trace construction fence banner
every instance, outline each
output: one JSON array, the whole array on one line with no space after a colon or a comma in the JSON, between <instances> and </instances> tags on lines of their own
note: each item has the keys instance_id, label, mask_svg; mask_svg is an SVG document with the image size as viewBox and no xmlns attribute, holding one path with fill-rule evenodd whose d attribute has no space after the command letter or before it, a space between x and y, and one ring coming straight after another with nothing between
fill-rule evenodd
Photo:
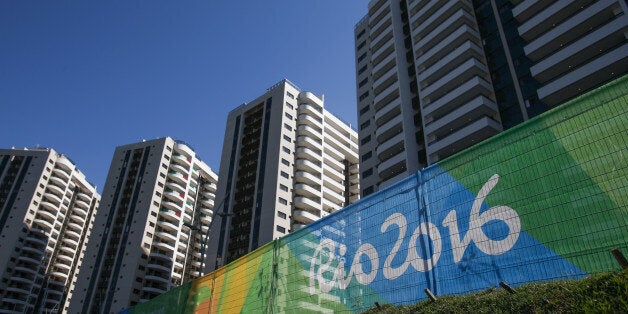
<instances>
[{"instance_id":1,"label":"construction fence banner","mask_svg":"<svg viewBox=\"0 0 628 314\"><path fill-rule=\"evenodd\" d=\"M267 245L212 273L128 310L132 313L204 313L361 312L379 304L412 304L427 298L426 288L436 295L463 294L498 286L502 281L512 286L538 281L581 278L590 274L619 269L610 251L615 247L628 254L628 76L624 76L546 113L427 168L406 179Z\"/></svg>"}]
</instances>

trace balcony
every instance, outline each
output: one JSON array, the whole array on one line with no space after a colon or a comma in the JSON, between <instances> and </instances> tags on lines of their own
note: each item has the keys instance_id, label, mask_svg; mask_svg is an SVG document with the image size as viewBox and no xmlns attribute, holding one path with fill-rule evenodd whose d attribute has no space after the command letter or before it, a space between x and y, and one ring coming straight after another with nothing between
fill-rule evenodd
<instances>
[{"instance_id":1,"label":"balcony","mask_svg":"<svg viewBox=\"0 0 628 314\"><path fill-rule=\"evenodd\" d=\"M295 210L292 215L295 222L300 222L304 224L308 224L313 222L319 219L320 218L316 215L308 211L304 210Z\"/></svg>"},{"instance_id":2,"label":"balcony","mask_svg":"<svg viewBox=\"0 0 628 314\"><path fill-rule=\"evenodd\" d=\"M162 206L168 209L173 210L180 211L182 208L182 204L180 203L176 203L167 199L164 198L162 201Z\"/></svg>"},{"instance_id":3,"label":"balcony","mask_svg":"<svg viewBox=\"0 0 628 314\"><path fill-rule=\"evenodd\" d=\"M455 68L460 66L465 61L470 59L483 60L483 50L471 41L467 40L463 44L459 46L436 63L431 65L419 73L419 79L421 83L421 86L429 86L447 74L455 70Z\"/></svg>"},{"instance_id":4,"label":"balcony","mask_svg":"<svg viewBox=\"0 0 628 314\"><path fill-rule=\"evenodd\" d=\"M345 199L345 197L336 191L333 190L325 186L324 186L322 190L323 190L323 197L328 200L336 204L340 204L344 203Z\"/></svg>"},{"instance_id":5,"label":"balcony","mask_svg":"<svg viewBox=\"0 0 628 314\"><path fill-rule=\"evenodd\" d=\"M343 207L343 204L341 203L339 204L325 198L323 198L322 201L323 209L325 213L331 213L335 212L339 210Z\"/></svg>"},{"instance_id":6,"label":"balcony","mask_svg":"<svg viewBox=\"0 0 628 314\"><path fill-rule=\"evenodd\" d=\"M295 163L296 167L296 169L309 172L314 173L320 176L321 172L321 168L320 164L317 164L309 160L305 159L297 159Z\"/></svg>"},{"instance_id":7,"label":"balcony","mask_svg":"<svg viewBox=\"0 0 628 314\"><path fill-rule=\"evenodd\" d=\"M187 157L184 155L175 153L175 154L172 155L172 160L182 165L184 165L189 166L191 163L191 158Z\"/></svg>"},{"instance_id":8,"label":"balcony","mask_svg":"<svg viewBox=\"0 0 628 314\"><path fill-rule=\"evenodd\" d=\"M451 91L434 102L426 101L423 104L423 109L422 111L425 116L430 116L439 117L448 113L476 98L477 96L482 95L490 99L493 99L492 85L480 77L476 76L463 83L457 88Z\"/></svg>"},{"instance_id":9,"label":"balcony","mask_svg":"<svg viewBox=\"0 0 628 314\"><path fill-rule=\"evenodd\" d=\"M181 214L177 211L165 209L160 209L159 216L163 217L166 220L171 222L176 225L178 225L180 221Z\"/></svg>"},{"instance_id":10,"label":"balcony","mask_svg":"<svg viewBox=\"0 0 628 314\"><path fill-rule=\"evenodd\" d=\"M45 207L43 208L36 213L43 218L48 221L55 221L56 219L56 211L52 211ZM42 202L42 206L43 204L48 202Z\"/></svg>"},{"instance_id":11,"label":"balcony","mask_svg":"<svg viewBox=\"0 0 628 314\"><path fill-rule=\"evenodd\" d=\"M200 216L200 220L204 223L206 224L210 224L212 220L212 216L205 214L201 214Z\"/></svg>"},{"instance_id":12,"label":"balcony","mask_svg":"<svg viewBox=\"0 0 628 314\"><path fill-rule=\"evenodd\" d=\"M337 160L344 160L344 155L338 150L326 142L325 142L323 146L323 150L326 157L334 158Z\"/></svg>"},{"instance_id":13,"label":"balcony","mask_svg":"<svg viewBox=\"0 0 628 314\"><path fill-rule=\"evenodd\" d=\"M64 189L56 185L51 182L52 183L47 185L47 189L49 189L51 193L55 194L58 198L62 198L65 193Z\"/></svg>"},{"instance_id":14,"label":"balcony","mask_svg":"<svg viewBox=\"0 0 628 314\"><path fill-rule=\"evenodd\" d=\"M502 128L500 123L488 117L483 117L477 120L441 139L439 139L428 144L428 146L431 158L439 160L452 154L475 144L487 138L500 132Z\"/></svg>"},{"instance_id":15,"label":"balcony","mask_svg":"<svg viewBox=\"0 0 628 314\"><path fill-rule=\"evenodd\" d=\"M64 181L58 177L54 176L51 176L49 180L49 182L50 182L55 185L59 187L63 187L67 186L67 182Z\"/></svg>"},{"instance_id":16,"label":"balcony","mask_svg":"<svg viewBox=\"0 0 628 314\"><path fill-rule=\"evenodd\" d=\"M158 243L153 243L153 247L156 247L164 250L168 253L170 253L174 254L174 253L176 250L173 243L161 242L156 242Z\"/></svg>"},{"instance_id":17,"label":"balcony","mask_svg":"<svg viewBox=\"0 0 628 314\"><path fill-rule=\"evenodd\" d=\"M452 32L429 50L425 50L424 47L414 46L420 56L416 62L419 67L420 72L432 66L451 52L451 47L458 47L469 41L475 44L476 46L481 47L481 42L479 33L470 26L466 24L462 25Z\"/></svg>"},{"instance_id":18,"label":"balcony","mask_svg":"<svg viewBox=\"0 0 628 314\"><path fill-rule=\"evenodd\" d=\"M389 103L389 102L399 96L399 81L396 81L396 82L392 84L380 93L377 94L374 99L374 108L377 110L385 104Z\"/></svg>"},{"instance_id":19,"label":"balcony","mask_svg":"<svg viewBox=\"0 0 628 314\"><path fill-rule=\"evenodd\" d=\"M187 181L188 178L180 173L178 173L175 171L169 171L168 174L168 178L173 180L173 181L181 183L184 187L186 185Z\"/></svg>"},{"instance_id":20,"label":"balcony","mask_svg":"<svg viewBox=\"0 0 628 314\"><path fill-rule=\"evenodd\" d=\"M52 172L54 176L55 176L65 181L66 183L70 178L70 174L67 172L59 168L54 168Z\"/></svg>"},{"instance_id":21,"label":"balcony","mask_svg":"<svg viewBox=\"0 0 628 314\"><path fill-rule=\"evenodd\" d=\"M42 229L48 232L51 232L53 228L53 224L50 222L46 220L39 218L41 219L36 219L32 222L36 225Z\"/></svg>"},{"instance_id":22,"label":"balcony","mask_svg":"<svg viewBox=\"0 0 628 314\"><path fill-rule=\"evenodd\" d=\"M321 130L308 125L299 125L297 129L297 134L301 135L302 134L308 136L317 140L321 140L322 139Z\"/></svg>"},{"instance_id":23,"label":"balcony","mask_svg":"<svg viewBox=\"0 0 628 314\"><path fill-rule=\"evenodd\" d=\"M68 244L74 247L78 247L79 243L74 239L66 237L67 238L63 238L62 241L63 243Z\"/></svg>"},{"instance_id":24,"label":"balcony","mask_svg":"<svg viewBox=\"0 0 628 314\"><path fill-rule=\"evenodd\" d=\"M428 135L435 135L439 137L453 130L461 127L470 121L475 120L482 116L493 116L498 114L497 104L484 96L480 95L471 101L456 109L437 120L427 123L425 127L425 133Z\"/></svg>"},{"instance_id":25,"label":"balcony","mask_svg":"<svg viewBox=\"0 0 628 314\"><path fill-rule=\"evenodd\" d=\"M320 151L322 147L322 142L323 141L312 138L305 136L298 136L296 140L296 144L300 147L306 147L311 149L315 151Z\"/></svg>"},{"instance_id":26,"label":"balcony","mask_svg":"<svg viewBox=\"0 0 628 314\"><path fill-rule=\"evenodd\" d=\"M321 186L321 179L320 175L316 175L303 171L297 171L295 174L294 178L296 182L305 183L316 186L317 185Z\"/></svg>"},{"instance_id":27,"label":"balcony","mask_svg":"<svg viewBox=\"0 0 628 314\"><path fill-rule=\"evenodd\" d=\"M403 115L399 114L384 124L379 127L376 131L375 136L376 134L376 139L379 144L384 143L393 137L399 134L403 133Z\"/></svg>"},{"instance_id":28,"label":"balcony","mask_svg":"<svg viewBox=\"0 0 628 314\"><path fill-rule=\"evenodd\" d=\"M212 193L215 193L216 191L216 184L211 182L207 183L204 183L203 185L203 189L208 191Z\"/></svg>"},{"instance_id":29,"label":"balcony","mask_svg":"<svg viewBox=\"0 0 628 314\"><path fill-rule=\"evenodd\" d=\"M548 5L552 4L552 1L538 0L527 0L523 1L514 7L512 10L513 17L517 19L520 22L524 22L537 14L542 10L546 8Z\"/></svg>"},{"instance_id":30,"label":"balcony","mask_svg":"<svg viewBox=\"0 0 628 314\"><path fill-rule=\"evenodd\" d=\"M298 107L298 113L300 114L304 114L314 116L315 118L322 119L323 117L321 108L313 105L307 104L300 104Z\"/></svg>"},{"instance_id":31,"label":"balcony","mask_svg":"<svg viewBox=\"0 0 628 314\"><path fill-rule=\"evenodd\" d=\"M345 189L345 186L340 182L342 181L337 181L330 178L325 178L323 182L323 186L327 187L337 192L338 193L343 193Z\"/></svg>"},{"instance_id":32,"label":"balcony","mask_svg":"<svg viewBox=\"0 0 628 314\"><path fill-rule=\"evenodd\" d=\"M404 144L404 134L405 133L401 132L396 135L382 143L377 147L376 152L379 160L385 160L385 157L389 155L394 155L400 151L404 150L405 145Z\"/></svg>"},{"instance_id":33,"label":"balcony","mask_svg":"<svg viewBox=\"0 0 628 314\"><path fill-rule=\"evenodd\" d=\"M299 183L294 185L294 191L295 195L300 195L313 198L321 198L321 191L309 185L301 183Z\"/></svg>"},{"instance_id":34,"label":"balcony","mask_svg":"<svg viewBox=\"0 0 628 314\"><path fill-rule=\"evenodd\" d=\"M472 10L465 6L467 1L449 1L448 7L443 7L445 14L428 19L423 25L430 26L425 28L422 27L416 28L422 30L413 34L415 46L420 55L436 46L452 33L460 27L466 25L474 27L475 20L472 14L471 15ZM437 19L438 22L434 23Z\"/></svg>"},{"instance_id":35,"label":"balcony","mask_svg":"<svg viewBox=\"0 0 628 314\"><path fill-rule=\"evenodd\" d=\"M321 153L311 149L304 147L297 147L295 151L296 153L296 157L301 159L305 159L315 163L321 163L322 160Z\"/></svg>"},{"instance_id":36,"label":"balcony","mask_svg":"<svg viewBox=\"0 0 628 314\"><path fill-rule=\"evenodd\" d=\"M313 211L317 211L320 210L320 201L316 201L306 197L300 196L294 198L294 202L293 203L295 208L304 209Z\"/></svg>"},{"instance_id":37,"label":"balcony","mask_svg":"<svg viewBox=\"0 0 628 314\"><path fill-rule=\"evenodd\" d=\"M182 166L182 165L175 163L171 163L170 165L170 169L177 172L185 175L190 174L187 172L189 172L188 168Z\"/></svg>"},{"instance_id":38,"label":"balcony","mask_svg":"<svg viewBox=\"0 0 628 314\"><path fill-rule=\"evenodd\" d=\"M340 182L344 181L345 177L343 173L338 171L332 167L325 167L324 169L323 167L323 172L326 177L325 179L331 179L331 180Z\"/></svg>"},{"instance_id":39,"label":"balcony","mask_svg":"<svg viewBox=\"0 0 628 314\"><path fill-rule=\"evenodd\" d=\"M312 105L318 108L319 113L322 109L323 105L323 101L313 94L313 93L305 91L301 92L298 96L298 100Z\"/></svg>"},{"instance_id":40,"label":"balcony","mask_svg":"<svg viewBox=\"0 0 628 314\"><path fill-rule=\"evenodd\" d=\"M395 173L401 169L405 169L406 167L405 162L406 158L406 154L405 150L400 152L396 155L389 158L385 161L380 163L377 168L380 178L385 179L389 177L391 173Z\"/></svg>"}]
</instances>

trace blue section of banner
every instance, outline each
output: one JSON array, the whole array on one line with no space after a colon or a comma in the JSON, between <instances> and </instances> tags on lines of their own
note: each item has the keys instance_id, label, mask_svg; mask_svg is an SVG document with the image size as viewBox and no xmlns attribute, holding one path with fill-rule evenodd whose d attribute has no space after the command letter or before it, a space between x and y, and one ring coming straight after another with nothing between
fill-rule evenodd
<instances>
[{"instance_id":1,"label":"blue section of banner","mask_svg":"<svg viewBox=\"0 0 628 314\"><path fill-rule=\"evenodd\" d=\"M303 255L301 262L314 280L316 290L338 296L347 307L358 310L372 305L374 301L409 305L425 298L424 288L428 288L437 295L460 294L496 286L502 281L515 286L528 282L553 278L557 273L566 278L579 278L586 274L523 231L516 210L502 204L490 206L483 201L499 183L498 174L486 179L486 183L478 195L472 193L441 169L435 168L437 175L426 182L421 182L420 174L378 194L376 198L368 198L337 213L323 223L315 223L302 230L314 235L309 246L317 248ZM427 204L420 204L421 200L426 200ZM421 193L428 193L422 198Z\"/></svg>"}]
</instances>

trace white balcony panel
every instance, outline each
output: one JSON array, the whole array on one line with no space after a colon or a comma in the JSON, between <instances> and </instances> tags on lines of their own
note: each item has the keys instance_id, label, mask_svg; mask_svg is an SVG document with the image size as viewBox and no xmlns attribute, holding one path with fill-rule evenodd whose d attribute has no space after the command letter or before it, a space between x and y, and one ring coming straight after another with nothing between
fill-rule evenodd
<instances>
[{"instance_id":1,"label":"white balcony panel","mask_svg":"<svg viewBox=\"0 0 628 314\"><path fill-rule=\"evenodd\" d=\"M430 123L425 126L425 133L428 135L441 132L447 132L451 129L457 128L469 121L474 120L484 115L493 116L498 114L498 109L497 104L484 96L480 95L471 101L447 114L439 119Z\"/></svg>"},{"instance_id":2,"label":"white balcony panel","mask_svg":"<svg viewBox=\"0 0 628 314\"><path fill-rule=\"evenodd\" d=\"M429 145L429 154L438 154L446 149L458 151L468 147L498 133L502 130L501 124L487 117L484 117L449 135L430 144Z\"/></svg>"}]
</instances>

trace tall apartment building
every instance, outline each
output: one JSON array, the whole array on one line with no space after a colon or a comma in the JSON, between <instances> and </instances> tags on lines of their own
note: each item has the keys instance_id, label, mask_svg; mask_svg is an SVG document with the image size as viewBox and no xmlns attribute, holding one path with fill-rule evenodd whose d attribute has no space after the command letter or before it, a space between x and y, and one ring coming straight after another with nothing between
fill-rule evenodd
<instances>
[{"instance_id":1,"label":"tall apartment building","mask_svg":"<svg viewBox=\"0 0 628 314\"><path fill-rule=\"evenodd\" d=\"M94 186L90 184L70 159L52 149L38 148L34 149L0 149L0 253L0 313L26 313L59 312L65 310L72 299L87 244L100 198Z\"/></svg>"},{"instance_id":2,"label":"tall apartment building","mask_svg":"<svg viewBox=\"0 0 628 314\"><path fill-rule=\"evenodd\" d=\"M113 156L103 193L101 207L95 220L92 238L86 252L86 258L68 313L114 313L152 298L203 274L204 264L201 260L201 253L212 218L217 176L195 153L189 145L166 137L117 147Z\"/></svg>"},{"instance_id":3,"label":"tall apartment building","mask_svg":"<svg viewBox=\"0 0 628 314\"><path fill-rule=\"evenodd\" d=\"M369 4L368 13L355 27L357 89L360 144L362 197L372 193L426 166L451 155L627 72L628 60L626 41L628 26L626 1L617 0L549 0L545 1L531 0L372 0Z\"/></svg>"},{"instance_id":4,"label":"tall apartment building","mask_svg":"<svg viewBox=\"0 0 628 314\"><path fill-rule=\"evenodd\" d=\"M282 80L256 99L231 111L228 116L221 160L217 212L220 217L220 226L212 229L212 244L208 264L210 268L223 265L271 241L359 200L359 186L357 132L325 109L323 98L302 90L287 80Z\"/></svg>"}]
</instances>

